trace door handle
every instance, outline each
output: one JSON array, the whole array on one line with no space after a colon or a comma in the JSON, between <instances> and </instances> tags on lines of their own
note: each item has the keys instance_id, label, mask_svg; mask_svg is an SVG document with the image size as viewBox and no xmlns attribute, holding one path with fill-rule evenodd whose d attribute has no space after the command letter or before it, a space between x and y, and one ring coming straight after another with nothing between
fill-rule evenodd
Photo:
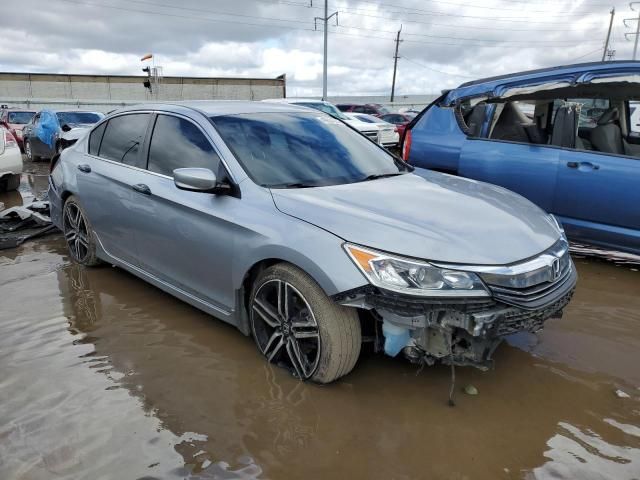
<instances>
[{"instance_id":1,"label":"door handle","mask_svg":"<svg viewBox=\"0 0 640 480\"><path fill-rule=\"evenodd\" d=\"M89 173L91 172L91 168L89 165L85 164L79 164L77 167L80 171L85 173Z\"/></svg>"},{"instance_id":2,"label":"door handle","mask_svg":"<svg viewBox=\"0 0 640 480\"><path fill-rule=\"evenodd\" d=\"M592 169L593 170L597 170L601 167L599 165L591 163L592 162L580 162L570 161L566 163L567 167L576 169L582 167L584 167L583 171L584 170Z\"/></svg>"},{"instance_id":3,"label":"door handle","mask_svg":"<svg viewBox=\"0 0 640 480\"><path fill-rule=\"evenodd\" d=\"M151 195L151 191L149 187L147 185L143 184L136 184L131 187L137 192L146 195Z\"/></svg>"}]
</instances>

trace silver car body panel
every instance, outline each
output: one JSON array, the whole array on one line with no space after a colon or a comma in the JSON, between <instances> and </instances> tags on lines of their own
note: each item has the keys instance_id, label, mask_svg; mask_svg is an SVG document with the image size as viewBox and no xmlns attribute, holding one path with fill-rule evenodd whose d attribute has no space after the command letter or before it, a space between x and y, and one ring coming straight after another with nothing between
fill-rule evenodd
<instances>
[{"instance_id":1,"label":"silver car body panel","mask_svg":"<svg viewBox=\"0 0 640 480\"><path fill-rule=\"evenodd\" d=\"M380 250L420 259L450 263L493 265L505 265L535 256L553 245L560 237L558 230L541 209L522 197L503 188L476 181L429 171L415 169L419 174L408 174L374 181L308 189L286 190L274 190L274 199L280 210L332 232L347 241Z\"/></svg>"}]
</instances>

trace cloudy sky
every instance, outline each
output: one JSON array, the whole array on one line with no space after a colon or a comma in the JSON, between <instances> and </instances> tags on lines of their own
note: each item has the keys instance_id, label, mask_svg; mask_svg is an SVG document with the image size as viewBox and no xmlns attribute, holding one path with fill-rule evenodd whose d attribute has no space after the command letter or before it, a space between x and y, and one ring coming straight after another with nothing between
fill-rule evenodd
<instances>
[{"instance_id":1,"label":"cloudy sky","mask_svg":"<svg viewBox=\"0 0 640 480\"><path fill-rule=\"evenodd\" d=\"M274 77L286 72L289 96L321 95L322 89L322 64L323 36L321 22L314 31L314 17L323 16L324 0L112 0L20 0L19 8L2 8L0 51L0 71L28 72L140 74L142 54L154 52L156 64L163 66L165 75ZM601 59L611 6L616 8L611 47L619 59L631 59L633 43L625 40L624 32L635 32L635 20L626 29L623 19L635 16L627 2L594 0L329 0L329 12L339 11L337 27L333 17L329 31L329 95L389 94L392 74L395 32L402 26L397 88L398 94L426 94L457 85L469 79L533 68Z\"/></svg>"}]
</instances>

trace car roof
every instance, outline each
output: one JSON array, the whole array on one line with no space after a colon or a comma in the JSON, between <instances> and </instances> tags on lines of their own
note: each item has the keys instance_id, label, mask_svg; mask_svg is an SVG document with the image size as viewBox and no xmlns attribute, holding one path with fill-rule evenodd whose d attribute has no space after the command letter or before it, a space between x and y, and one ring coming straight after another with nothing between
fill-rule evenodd
<instances>
[{"instance_id":1,"label":"car roof","mask_svg":"<svg viewBox=\"0 0 640 480\"><path fill-rule=\"evenodd\" d=\"M118 110L117 112L122 112L136 110L157 110L174 111L181 108L187 108L198 111L206 116L213 116L254 113L302 112L309 112L309 108L295 106L285 102L257 101L204 100L203 100L201 101L165 102L148 103L135 105Z\"/></svg>"},{"instance_id":2,"label":"car roof","mask_svg":"<svg viewBox=\"0 0 640 480\"><path fill-rule=\"evenodd\" d=\"M526 71L484 78L464 83L447 93L444 103L450 103L458 99L493 93L498 88L506 84L524 85L554 81L564 81L577 80L579 76L589 72L603 75L620 73L632 71L636 73L640 72L640 61L608 61L606 62L595 62L558 66Z\"/></svg>"}]
</instances>

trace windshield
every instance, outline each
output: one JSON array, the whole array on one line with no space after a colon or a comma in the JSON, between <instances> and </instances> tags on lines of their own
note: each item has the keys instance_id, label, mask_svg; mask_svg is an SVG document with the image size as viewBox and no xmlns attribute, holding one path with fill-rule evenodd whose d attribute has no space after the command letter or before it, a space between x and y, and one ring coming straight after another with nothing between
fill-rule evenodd
<instances>
[{"instance_id":1,"label":"windshield","mask_svg":"<svg viewBox=\"0 0 640 480\"><path fill-rule=\"evenodd\" d=\"M98 122L102 118L101 114L96 113L92 112L58 112L57 115L58 120L61 125L68 124L93 124Z\"/></svg>"},{"instance_id":2,"label":"windshield","mask_svg":"<svg viewBox=\"0 0 640 480\"><path fill-rule=\"evenodd\" d=\"M18 111L14 112L8 112L8 123L13 124L27 124L35 114L35 112L25 111Z\"/></svg>"},{"instance_id":3,"label":"windshield","mask_svg":"<svg viewBox=\"0 0 640 480\"><path fill-rule=\"evenodd\" d=\"M319 110L341 120L348 120L348 117L333 105L326 103L307 102L304 102L295 104Z\"/></svg>"},{"instance_id":4,"label":"windshield","mask_svg":"<svg viewBox=\"0 0 640 480\"><path fill-rule=\"evenodd\" d=\"M378 104L376 106L379 112L379 114L388 114L393 112L388 108L382 105Z\"/></svg>"},{"instance_id":5,"label":"windshield","mask_svg":"<svg viewBox=\"0 0 640 480\"><path fill-rule=\"evenodd\" d=\"M212 121L222 138L250 177L259 185L274 188L297 188L343 184L369 180L378 176L395 175L411 170L411 168L341 122L327 115L311 113L256 113L211 117Z\"/></svg>"}]
</instances>

